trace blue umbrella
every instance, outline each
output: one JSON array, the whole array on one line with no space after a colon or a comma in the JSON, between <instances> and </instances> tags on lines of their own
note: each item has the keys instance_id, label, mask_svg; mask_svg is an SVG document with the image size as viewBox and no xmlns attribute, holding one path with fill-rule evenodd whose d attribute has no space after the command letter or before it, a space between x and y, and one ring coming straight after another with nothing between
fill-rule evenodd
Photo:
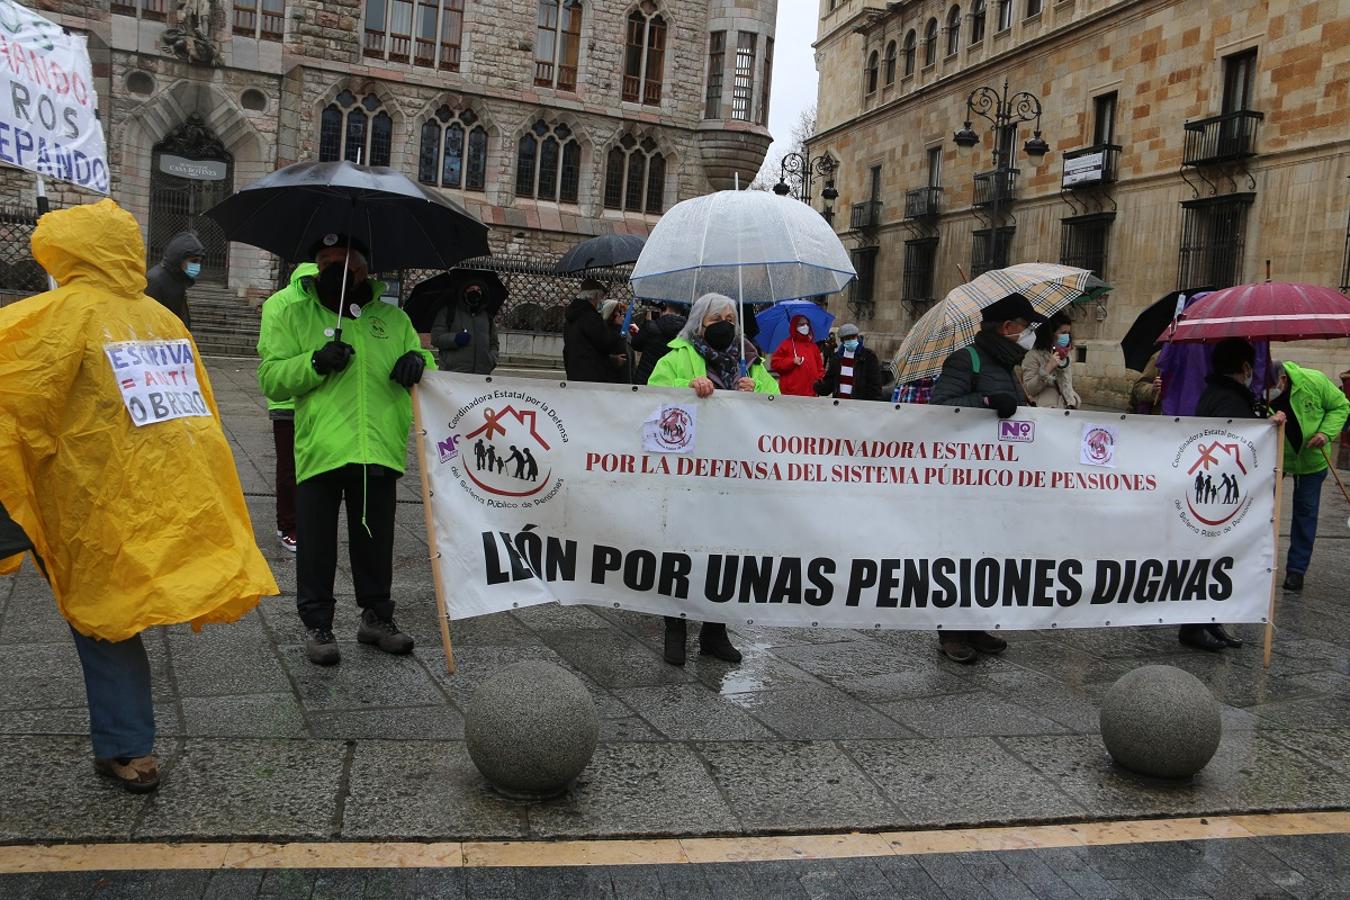
<instances>
[{"instance_id":1,"label":"blue umbrella","mask_svg":"<svg viewBox=\"0 0 1350 900\"><path fill-rule=\"evenodd\" d=\"M835 316L816 303L804 300L790 300L776 304L756 315L759 331L760 345L770 355L790 335L790 324L793 317L804 316L810 323L815 341L822 340L829 332L835 320Z\"/></svg>"}]
</instances>

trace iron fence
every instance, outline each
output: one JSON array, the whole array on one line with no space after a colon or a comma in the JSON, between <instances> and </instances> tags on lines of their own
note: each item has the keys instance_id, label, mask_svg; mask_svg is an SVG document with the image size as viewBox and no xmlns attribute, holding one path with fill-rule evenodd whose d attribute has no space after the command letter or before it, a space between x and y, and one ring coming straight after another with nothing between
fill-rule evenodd
<instances>
[{"instance_id":1,"label":"iron fence","mask_svg":"<svg viewBox=\"0 0 1350 900\"><path fill-rule=\"evenodd\" d=\"M16 204L0 204L0 306L49 289L47 273L31 256L30 240L39 215L35 208Z\"/></svg>"},{"instance_id":2,"label":"iron fence","mask_svg":"<svg viewBox=\"0 0 1350 900\"><path fill-rule=\"evenodd\" d=\"M1255 155L1258 125L1265 118L1261 112L1250 110L1239 110L1232 112L1183 124L1185 134L1183 164L1194 166L1242 159Z\"/></svg>"}]
</instances>

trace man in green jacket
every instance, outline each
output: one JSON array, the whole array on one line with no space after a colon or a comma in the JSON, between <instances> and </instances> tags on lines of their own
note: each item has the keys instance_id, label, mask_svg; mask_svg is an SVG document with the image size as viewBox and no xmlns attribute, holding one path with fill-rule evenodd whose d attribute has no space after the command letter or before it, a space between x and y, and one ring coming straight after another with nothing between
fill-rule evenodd
<instances>
[{"instance_id":1,"label":"man in green jacket","mask_svg":"<svg viewBox=\"0 0 1350 900\"><path fill-rule=\"evenodd\" d=\"M1301 591L1316 537L1321 491L1328 469L1328 445L1339 437L1350 413L1350 404L1341 389L1321 372L1286 362L1272 362L1270 380L1273 396L1270 406L1273 411L1286 413L1285 431L1284 472L1294 478L1290 547L1286 558L1284 590Z\"/></svg>"},{"instance_id":2,"label":"man in green jacket","mask_svg":"<svg viewBox=\"0 0 1350 900\"><path fill-rule=\"evenodd\" d=\"M346 502L351 567L357 602L362 611L357 640L396 655L411 652L414 640L396 627L391 595L396 483L406 468L406 450L412 417L410 391L432 360L403 310L379 300L384 285L368 279L364 248L342 235L330 234L315 248L315 273L294 278L291 287L299 295L272 314L260 342L259 384L270 401L294 400L297 497L297 607L306 631L306 654L312 663L331 666L341 659L332 629L339 507Z\"/></svg>"}]
</instances>

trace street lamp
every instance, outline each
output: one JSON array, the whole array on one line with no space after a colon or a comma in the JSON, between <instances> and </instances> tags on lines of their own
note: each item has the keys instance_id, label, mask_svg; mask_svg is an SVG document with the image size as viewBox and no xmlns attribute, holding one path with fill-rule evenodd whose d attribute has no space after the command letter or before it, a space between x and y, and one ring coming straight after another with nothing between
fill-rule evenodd
<instances>
[{"instance_id":1,"label":"street lamp","mask_svg":"<svg viewBox=\"0 0 1350 900\"><path fill-rule=\"evenodd\" d=\"M981 138L972 128L973 116L979 115L994 125L994 169L993 174L994 182L991 206L991 257L997 262L1000 242L1000 208L1004 191L1012 192L1009 176L1013 171L1011 164L1015 151L1010 142L1005 143L1004 135L1019 122L1034 122L1034 136L1025 143L1023 150L1035 163L1039 163L1051 148L1041 135L1040 122L1042 107L1039 98L1025 90L1010 95L1006 77L1001 91L987 86L977 87L967 98L967 116L962 129L954 133L953 140L960 148L971 148L979 144Z\"/></svg>"},{"instance_id":2,"label":"street lamp","mask_svg":"<svg viewBox=\"0 0 1350 900\"><path fill-rule=\"evenodd\" d=\"M813 175L825 179L821 195L826 204L821 214L830 223L833 219L832 203L838 198L838 192L834 186L833 176L838 166L837 162L827 153L811 159L808 155L798 152L790 152L783 157L780 167L780 180L772 189L777 196L793 195L797 199L810 205L812 199Z\"/></svg>"}]
</instances>

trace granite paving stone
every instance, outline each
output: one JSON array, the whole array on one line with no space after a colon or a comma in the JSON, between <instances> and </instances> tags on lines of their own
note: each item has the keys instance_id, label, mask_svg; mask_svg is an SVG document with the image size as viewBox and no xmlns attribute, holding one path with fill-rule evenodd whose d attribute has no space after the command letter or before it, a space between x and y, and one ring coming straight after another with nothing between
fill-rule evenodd
<instances>
[{"instance_id":1,"label":"granite paving stone","mask_svg":"<svg viewBox=\"0 0 1350 900\"><path fill-rule=\"evenodd\" d=\"M949 737L967 735L1050 734L1070 730L1061 724L999 697L984 693L962 693L916 698L877 705L881 711L919 734L929 737Z\"/></svg>"},{"instance_id":2,"label":"granite paving stone","mask_svg":"<svg viewBox=\"0 0 1350 900\"><path fill-rule=\"evenodd\" d=\"M852 738L895 738L915 736L913 732L869 706L836 689L822 685L788 685L779 689L733 694L728 697L729 701L744 709L783 738L790 740L828 740Z\"/></svg>"},{"instance_id":3,"label":"granite paving stone","mask_svg":"<svg viewBox=\"0 0 1350 900\"><path fill-rule=\"evenodd\" d=\"M441 702L445 699L426 670L414 656L391 656L373 647L339 640L342 656L341 664L325 667L315 666L305 658L301 647L282 647L285 667L298 689L300 701L307 710L371 708L392 705L426 705Z\"/></svg>"},{"instance_id":4,"label":"granite paving stone","mask_svg":"<svg viewBox=\"0 0 1350 900\"><path fill-rule=\"evenodd\" d=\"M304 714L292 694L287 692L236 696L184 697L182 703L186 734L195 737L239 737L284 738L303 737L307 734Z\"/></svg>"},{"instance_id":5,"label":"granite paving stone","mask_svg":"<svg viewBox=\"0 0 1350 900\"><path fill-rule=\"evenodd\" d=\"M311 732L316 738L351 740L451 741L464 739L464 719L462 714L447 702L438 705L313 711L307 715Z\"/></svg>"},{"instance_id":6,"label":"granite paving stone","mask_svg":"<svg viewBox=\"0 0 1350 900\"><path fill-rule=\"evenodd\" d=\"M694 677L686 668L671 666L634 638L613 631L581 630L548 631L544 638L549 647L571 664L603 687L615 687L657 685L693 681Z\"/></svg>"},{"instance_id":7,"label":"granite paving stone","mask_svg":"<svg viewBox=\"0 0 1350 900\"><path fill-rule=\"evenodd\" d=\"M762 740L772 738L773 734L732 701L719 696L700 683L617 689L615 695L661 734L674 740Z\"/></svg>"},{"instance_id":8,"label":"granite paving stone","mask_svg":"<svg viewBox=\"0 0 1350 900\"><path fill-rule=\"evenodd\" d=\"M147 798L130 795L108 780L95 775L92 769L92 755L88 737L31 736L17 737L0 737L0 757L22 766L22 776L5 778L0 789L0 841L30 841L37 837L58 840L124 840L129 836L133 825L146 808ZM171 761L172 757L162 743L157 749Z\"/></svg>"}]
</instances>

